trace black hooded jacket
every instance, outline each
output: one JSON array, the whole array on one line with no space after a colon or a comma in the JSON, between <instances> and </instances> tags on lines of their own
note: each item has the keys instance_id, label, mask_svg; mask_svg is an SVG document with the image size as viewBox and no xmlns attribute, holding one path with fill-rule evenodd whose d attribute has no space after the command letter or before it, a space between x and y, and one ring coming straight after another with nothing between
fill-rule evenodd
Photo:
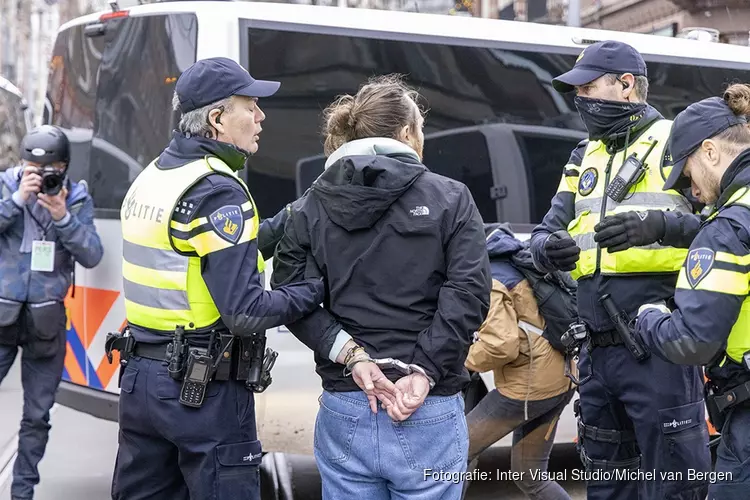
<instances>
[{"instance_id":1,"label":"black hooded jacket","mask_svg":"<svg viewBox=\"0 0 750 500\"><path fill-rule=\"evenodd\" d=\"M411 149L397 153L345 156L331 164L305 195L294 203L274 259L273 287L291 283L318 272L325 278L327 289L325 307L288 326L292 333L315 352L316 365L325 390L338 392L359 390L352 378L343 376L343 366L330 360L329 354L342 328L374 358L391 357L421 366L437 383L431 395L446 395L458 393L470 379L464 365L473 334L481 325L489 309L491 278L482 221L468 188L463 184L428 171ZM396 381L402 375L385 371L390 380Z\"/></svg>"}]
</instances>

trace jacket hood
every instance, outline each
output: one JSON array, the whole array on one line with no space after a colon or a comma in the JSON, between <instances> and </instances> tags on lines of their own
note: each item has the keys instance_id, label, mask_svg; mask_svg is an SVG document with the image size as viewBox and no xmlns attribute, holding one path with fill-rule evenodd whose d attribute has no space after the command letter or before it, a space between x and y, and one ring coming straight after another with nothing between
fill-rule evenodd
<instances>
[{"instance_id":1,"label":"jacket hood","mask_svg":"<svg viewBox=\"0 0 750 500\"><path fill-rule=\"evenodd\" d=\"M720 184L720 197L716 204L718 208L724 205L729 198L740 188L746 186L750 186L750 156L750 149L746 149L737 156L727 169L722 177Z\"/></svg>"},{"instance_id":2,"label":"jacket hood","mask_svg":"<svg viewBox=\"0 0 750 500\"><path fill-rule=\"evenodd\" d=\"M190 136L174 130L172 139L157 161L159 168L166 169L179 167L196 160L211 156L215 156L224 162L235 172L244 168L249 153L231 144L197 136Z\"/></svg>"},{"instance_id":3,"label":"jacket hood","mask_svg":"<svg viewBox=\"0 0 750 500\"><path fill-rule=\"evenodd\" d=\"M331 220L348 231L363 229L372 227L388 209L426 170L415 150L396 140L384 138L371 138L353 141L345 144L331 154L326 163L326 170L312 185L311 191L320 201Z\"/></svg>"},{"instance_id":4,"label":"jacket hood","mask_svg":"<svg viewBox=\"0 0 750 500\"><path fill-rule=\"evenodd\" d=\"M486 244L489 258L509 257L515 254L524 248L523 242L517 239L509 228L507 224L485 224Z\"/></svg>"},{"instance_id":5,"label":"jacket hood","mask_svg":"<svg viewBox=\"0 0 750 500\"><path fill-rule=\"evenodd\" d=\"M68 192L66 203L70 205L74 204L86 197L88 190L86 181L74 182L68 178L66 185ZM2 173L2 180L11 192L15 192L19 186L23 168L22 166L17 166L12 168L11 168Z\"/></svg>"}]
</instances>

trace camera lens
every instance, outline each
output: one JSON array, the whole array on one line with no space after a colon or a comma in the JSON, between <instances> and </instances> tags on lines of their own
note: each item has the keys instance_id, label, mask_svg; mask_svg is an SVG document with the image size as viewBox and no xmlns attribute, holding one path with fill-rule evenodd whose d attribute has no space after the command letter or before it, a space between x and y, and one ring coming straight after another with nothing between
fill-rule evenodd
<instances>
[{"instance_id":1,"label":"camera lens","mask_svg":"<svg viewBox=\"0 0 750 500\"><path fill-rule=\"evenodd\" d=\"M63 178L58 173L52 172L47 172L43 174L42 181L41 192L48 195L53 196L57 195L61 190L63 186Z\"/></svg>"}]
</instances>

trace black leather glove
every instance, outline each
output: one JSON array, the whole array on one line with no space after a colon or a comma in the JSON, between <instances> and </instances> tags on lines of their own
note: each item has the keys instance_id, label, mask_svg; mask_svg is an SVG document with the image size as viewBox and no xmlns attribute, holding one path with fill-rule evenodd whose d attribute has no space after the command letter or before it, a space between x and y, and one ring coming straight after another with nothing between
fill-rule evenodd
<instances>
[{"instance_id":1,"label":"black leather glove","mask_svg":"<svg viewBox=\"0 0 750 500\"><path fill-rule=\"evenodd\" d=\"M549 235L545 241L544 246L544 251L547 258L554 267L563 271L571 271L575 269L575 265L579 258L581 250L576 244L567 231L561 230Z\"/></svg>"},{"instance_id":2,"label":"black leather glove","mask_svg":"<svg viewBox=\"0 0 750 500\"><path fill-rule=\"evenodd\" d=\"M607 248L610 253L614 253L638 246L650 245L660 240L665 236L666 226L664 215L658 210L650 210L643 212L632 211L607 217L594 227L595 233L594 240L603 248Z\"/></svg>"}]
</instances>

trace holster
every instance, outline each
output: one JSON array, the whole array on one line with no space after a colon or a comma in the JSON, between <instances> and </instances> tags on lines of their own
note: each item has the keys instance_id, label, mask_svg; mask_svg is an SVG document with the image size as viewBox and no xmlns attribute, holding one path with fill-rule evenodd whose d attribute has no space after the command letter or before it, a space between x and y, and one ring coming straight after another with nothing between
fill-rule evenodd
<instances>
[{"instance_id":1,"label":"holster","mask_svg":"<svg viewBox=\"0 0 750 500\"><path fill-rule=\"evenodd\" d=\"M716 430L720 432L722 428L729 410L736 406L750 401L750 381L735 386L731 388L721 391L714 383L709 380L704 387L704 393L709 420Z\"/></svg>"},{"instance_id":2,"label":"holster","mask_svg":"<svg viewBox=\"0 0 750 500\"><path fill-rule=\"evenodd\" d=\"M725 416L723 412L719 410L716 400L715 387L708 381L704 387L704 397L709 421L714 428L720 433L725 421Z\"/></svg>"}]
</instances>

